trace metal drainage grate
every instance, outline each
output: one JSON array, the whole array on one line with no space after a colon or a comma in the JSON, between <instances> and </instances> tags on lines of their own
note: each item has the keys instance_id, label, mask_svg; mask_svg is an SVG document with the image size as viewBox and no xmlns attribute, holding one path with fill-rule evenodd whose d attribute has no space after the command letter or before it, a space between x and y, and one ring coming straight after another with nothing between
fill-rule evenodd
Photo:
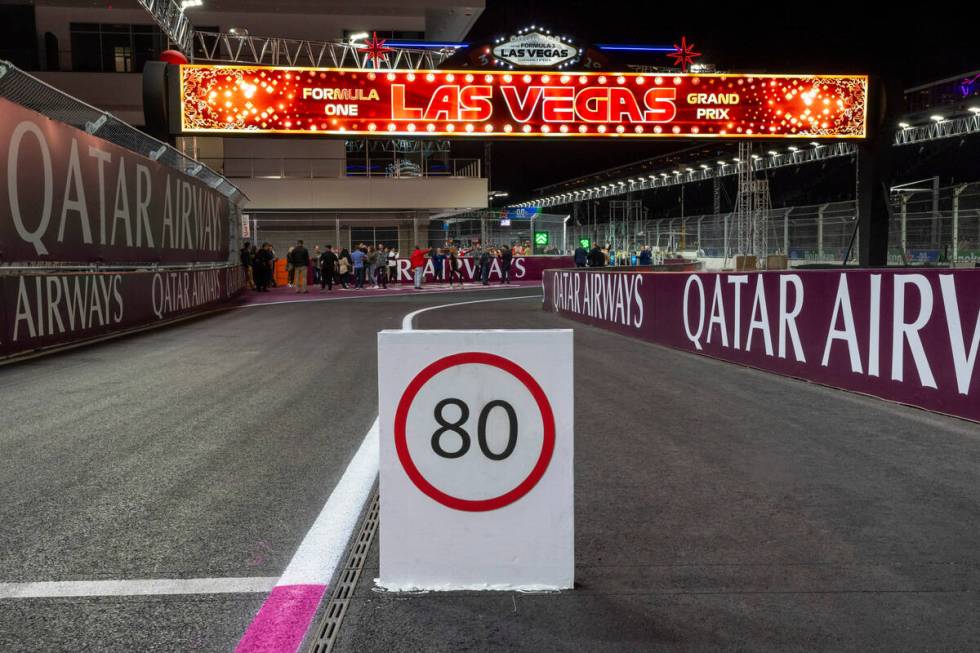
<instances>
[{"instance_id":1,"label":"metal drainage grate","mask_svg":"<svg viewBox=\"0 0 980 653\"><path fill-rule=\"evenodd\" d=\"M333 649L337 635L360 576L378 526L379 516L379 500L377 489L371 500L370 507L338 578L336 586L326 607L325 614L316 631L316 639L309 649L310 653L330 653Z\"/></svg>"}]
</instances>

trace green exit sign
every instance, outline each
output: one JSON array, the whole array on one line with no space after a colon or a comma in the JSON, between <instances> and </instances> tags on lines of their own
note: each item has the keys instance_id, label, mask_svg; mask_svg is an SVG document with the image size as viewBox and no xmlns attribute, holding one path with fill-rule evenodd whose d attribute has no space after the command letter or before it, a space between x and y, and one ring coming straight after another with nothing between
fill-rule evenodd
<instances>
[{"instance_id":1,"label":"green exit sign","mask_svg":"<svg viewBox=\"0 0 980 653\"><path fill-rule=\"evenodd\" d=\"M546 246L549 242L549 232L534 232L534 241L535 245L542 246Z\"/></svg>"}]
</instances>

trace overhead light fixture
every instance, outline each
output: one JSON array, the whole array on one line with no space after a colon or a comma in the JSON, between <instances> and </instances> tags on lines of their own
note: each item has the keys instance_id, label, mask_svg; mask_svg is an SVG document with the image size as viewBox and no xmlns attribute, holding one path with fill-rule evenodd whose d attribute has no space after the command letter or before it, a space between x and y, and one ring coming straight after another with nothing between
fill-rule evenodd
<instances>
[{"instance_id":1,"label":"overhead light fixture","mask_svg":"<svg viewBox=\"0 0 980 653\"><path fill-rule=\"evenodd\" d=\"M969 111L975 114L980 114L980 107L978 107L972 106L968 108Z\"/></svg>"},{"instance_id":2,"label":"overhead light fixture","mask_svg":"<svg viewBox=\"0 0 980 653\"><path fill-rule=\"evenodd\" d=\"M769 152L768 150L768 154L772 156L778 156L779 154L779 152L774 150L770 150Z\"/></svg>"},{"instance_id":3,"label":"overhead light fixture","mask_svg":"<svg viewBox=\"0 0 980 653\"><path fill-rule=\"evenodd\" d=\"M936 114L930 116L930 119L938 123L939 122L943 122L945 119L942 115Z\"/></svg>"},{"instance_id":4,"label":"overhead light fixture","mask_svg":"<svg viewBox=\"0 0 980 653\"><path fill-rule=\"evenodd\" d=\"M727 165L727 162L722 160L719 160L718 163L719 165L723 166Z\"/></svg>"},{"instance_id":5,"label":"overhead light fixture","mask_svg":"<svg viewBox=\"0 0 980 653\"><path fill-rule=\"evenodd\" d=\"M181 11L191 8L199 7L203 5L203 0L182 0L180 7Z\"/></svg>"},{"instance_id":6,"label":"overhead light fixture","mask_svg":"<svg viewBox=\"0 0 980 653\"><path fill-rule=\"evenodd\" d=\"M790 146L788 149L792 152L797 152L799 148L795 146Z\"/></svg>"},{"instance_id":7,"label":"overhead light fixture","mask_svg":"<svg viewBox=\"0 0 980 653\"><path fill-rule=\"evenodd\" d=\"M352 43L362 40L367 39L370 35L366 32L360 32L349 35L349 41Z\"/></svg>"}]
</instances>

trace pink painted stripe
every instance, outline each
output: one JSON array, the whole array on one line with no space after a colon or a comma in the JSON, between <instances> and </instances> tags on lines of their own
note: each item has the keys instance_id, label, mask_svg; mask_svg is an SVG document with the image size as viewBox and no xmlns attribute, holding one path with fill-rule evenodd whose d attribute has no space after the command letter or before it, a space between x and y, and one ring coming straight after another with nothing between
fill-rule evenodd
<instances>
[{"instance_id":1,"label":"pink painted stripe","mask_svg":"<svg viewBox=\"0 0 980 653\"><path fill-rule=\"evenodd\" d=\"M269 595L235 649L235 653L296 653L313 619L327 586L321 584L277 585Z\"/></svg>"}]
</instances>

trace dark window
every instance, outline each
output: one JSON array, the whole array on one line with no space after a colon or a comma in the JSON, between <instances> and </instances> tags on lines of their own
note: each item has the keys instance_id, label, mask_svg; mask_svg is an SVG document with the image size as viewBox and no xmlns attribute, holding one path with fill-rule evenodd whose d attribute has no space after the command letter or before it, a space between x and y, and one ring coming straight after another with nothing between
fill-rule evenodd
<instances>
[{"instance_id":1,"label":"dark window","mask_svg":"<svg viewBox=\"0 0 980 653\"><path fill-rule=\"evenodd\" d=\"M146 61L155 60L163 50L167 49L168 40L158 28L152 25L103 24L92 23L70 23L72 66L75 71L124 72L141 72Z\"/></svg>"},{"instance_id":2,"label":"dark window","mask_svg":"<svg viewBox=\"0 0 980 653\"><path fill-rule=\"evenodd\" d=\"M16 5L4 3L0 5L0 59L8 60L20 67L30 70L36 69L38 65L38 43L36 39L36 27L33 5L21 4Z\"/></svg>"}]
</instances>

